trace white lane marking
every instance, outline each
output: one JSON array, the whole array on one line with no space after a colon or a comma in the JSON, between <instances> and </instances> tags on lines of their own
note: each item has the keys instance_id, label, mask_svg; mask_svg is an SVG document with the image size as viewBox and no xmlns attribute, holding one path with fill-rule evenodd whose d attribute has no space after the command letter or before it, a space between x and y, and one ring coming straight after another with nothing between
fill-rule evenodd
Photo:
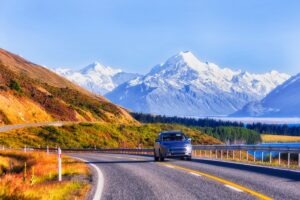
<instances>
[{"instance_id":1,"label":"white lane marking","mask_svg":"<svg viewBox=\"0 0 300 200\"><path fill-rule=\"evenodd\" d=\"M188 172L191 174L195 176L201 177L202 175L192 172Z\"/></svg>"},{"instance_id":2,"label":"white lane marking","mask_svg":"<svg viewBox=\"0 0 300 200\"><path fill-rule=\"evenodd\" d=\"M135 160L139 160L141 159L134 158L130 158L130 156L128 159Z\"/></svg>"},{"instance_id":3,"label":"white lane marking","mask_svg":"<svg viewBox=\"0 0 300 200\"><path fill-rule=\"evenodd\" d=\"M174 167L173 166L165 165L166 167L174 169Z\"/></svg>"},{"instance_id":4,"label":"white lane marking","mask_svg":"<svg viewBox=\"0 0 300 200\"><path fill-rule=\"evenodd\" d=\"M235 187L225 184L224 186L237 192L243 192L243 191Z\"/></svg>"},{"instance_id":5,"label":"white lane marking","mask_svg":"<svg viewBox=\"0 0 300 200\"><path fill-rule=\"evenodd\" d=\"M104 177L101 171L95 164L89 163L89 165L93 167L96 171L98 176L97 185L93 199L94 200L100 200L101 198L104 185ZM74 158L80 160L84 162L90 162L86 160L81 158L71 156Z\"/></svg>"}]
</instances>

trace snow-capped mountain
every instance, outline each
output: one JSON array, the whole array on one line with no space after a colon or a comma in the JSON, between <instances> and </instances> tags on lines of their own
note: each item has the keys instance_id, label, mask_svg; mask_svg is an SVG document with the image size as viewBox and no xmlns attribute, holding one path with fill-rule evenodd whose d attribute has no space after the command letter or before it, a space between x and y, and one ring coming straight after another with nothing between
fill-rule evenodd
<instances>
[{"instance_id":1,"label":"snow-capped mountain","mask_svg":"<svg viewBox=\"0 0 300 200\"><path fill-rule=\"evenodd\" d=\"M248 104L241 110L233 114L233 116L242 116L265 117L300 117L300 73L299 75L294 76L281 85L275 89L264 98L260 101L254 102Z\"/></svg>"},{"instance_id":2,"label":"snow-capped mountain","mask_svg":"<svg viewBox=\"0 0 300 200\"><path fill-rule=\"evenodd\" d=\"M112 90L119 85L125 82L140 76L140 75L132 73L126 73L119 69L114 69L110 67L101 64L97 62L95 62L82 69L78 71L74 71L70 69L66 68L61 68L53 70L60 75L65 77L75 83L89 90L94 93L103 95Z\"/></svg>"},{"instance_id":3,"label":"snow-capped mountain","mask_svg":"<svg viewBox=\"0 0 300 200\"><path fill-rule=\"evenodd\" d=\"M215 64L206 62L202 62L195 57L192 53L188 52L182 52L168 59L165 63L155 66L149 73L142 77L138 77L125 83L120 85L111 92L107 93L106 97L115 103L119 104L136 112L140 112L157 114L183 116L205 116L228 115L240 109L249 102L261 99L273 89L280 84L289 78L289 75L274 71L264 74L251 74L247 72L236 71L226 68L220 68Z\"/></svg>"}]
</instances>

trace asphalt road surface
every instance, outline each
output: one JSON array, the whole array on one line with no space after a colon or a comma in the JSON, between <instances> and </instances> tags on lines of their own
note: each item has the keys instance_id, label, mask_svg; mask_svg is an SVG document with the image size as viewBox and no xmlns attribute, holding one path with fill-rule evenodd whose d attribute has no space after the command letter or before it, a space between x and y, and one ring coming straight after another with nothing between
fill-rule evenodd
<instances>
[{"instance_id":1,"label":"asphalt road surface","mask_svg":"<svg viewBox=\"0 0 300 200\"><path fill-rule=\"evenodd\" d=\"M168 199L172 200L213 199L236 199L240 200L255 199L282 199L286 200L291 199L300 200L300 173L291 171L271 169L253 166L215 161L195 159L191 161L185 161L173 159L168 159L164 162L154 162L152 157L129 155L114 154L94 153L78 153L70 155L86 160L91 164L100 169L103 175L104 183L101 199L107 200L110 199Z\"/></svg>"},{"instance_id":2,"label":"asphalt road surface","mask_svg":"<svg viewBox=\"0 0 300 200\"><path fill-rule=\"evenodd\" d=\"M0 132L5 132L17 129L33 127L48 126L61 126L65 124L72 123L70 122L39 122L41 123L36 123L20 124L10 125L0 126Z\"/></svg>"}]
</instances>

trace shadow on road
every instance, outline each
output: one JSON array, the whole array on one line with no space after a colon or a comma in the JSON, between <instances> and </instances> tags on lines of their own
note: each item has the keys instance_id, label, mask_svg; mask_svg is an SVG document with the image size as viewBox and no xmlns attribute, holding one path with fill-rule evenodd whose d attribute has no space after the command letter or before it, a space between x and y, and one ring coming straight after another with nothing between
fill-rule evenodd
<instances>
[{"instance_id":1,"label":"shadow on road","mask_svg":"<svg viewBox=\"0 0 300 200\"><path fill-rule=\"evenodd\" d=\"M293 181L300 181L300 172L296 172L283 170L279 169L274 169L258 166L249 166L241 164L235 163L219 162L221 161L206 160L194 159L191 161L189 162L199 163L216 166L226 168L241 170L252 172L259 173L266 175L274 176L282 178L289 179Z\"/></svg>"}]
</instances>

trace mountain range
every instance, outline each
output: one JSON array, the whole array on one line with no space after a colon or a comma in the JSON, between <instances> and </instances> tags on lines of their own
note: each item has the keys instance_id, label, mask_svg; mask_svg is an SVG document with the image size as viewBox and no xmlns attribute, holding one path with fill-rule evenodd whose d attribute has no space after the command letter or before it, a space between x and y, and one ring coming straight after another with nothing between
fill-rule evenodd
<instances>
[{"instance_id":1,"label":"mountain range","mask_svg":"<svg viewBox=\"0 0 300 200\"><path fill-rule=\"evenodd\" d=\"M120 85L110 92L104 95L113 102L136 112L140 112L173 116L225 116L234 113L250 102L258 101L265 97L269 92L291 77L286 74L273 71L263 74L253 74L239 70L232 70L228 68L221 68L215 64L201 61L191 52L185 51L173 56L163 63L156 66L147 74L133 79Z\"/></svg>"},{"instance_id":2,"label":"mountain range","mask_svg":"<svg viewBox=\"0 0 300 200\"><path fill-rule=\"evenodd\" d=\"M271 92L264 98L260 101L252 102L248 104L242 109L231 116L243 117L247 116L260 117L300 117L300 74L297 75L292 77L287 81L283 84L279 86Z\"/></svg>"},{"instance_id":3,"label":"mountain range","mask_svg":"<svg viewBox=\"0 0 300 200\"><path fill-rule=\"evenodd\" d=\"M261 74L255 74L240 70L233 70L229 68L222 68L213 63L200 61L191 51L185 51L171 57L161 64L155 66L145 75L141 75L137 73L128 73L118 69L103 65L98 62L93 63L80 70L73 70L66 68L55 69L54 71L79 85L96 94L104 95L113 102L135 112L158 114L172 116L192 116L196 117L209 116L231 116L244 117L248 116L257 117L269 117L300 116L300 114L295 107L300 98L297 95L297 88L300 88L298 81L300 75L291 78L288 74L272 71Z\"/></svg>"},{"instance_id":4,"label":"mountain range","mask_svg":"<svg viewBox=\"0 0 300 200\"><path fill-rule=\"evenodd\" d=\"M97 94L103 95L111 91L119 85L132 79L142 76L138 74L124 72L119 69L115 69L108 66L103 65L98 62L95 62L91 64L80 70L72 70L68 68L62 68L54 69L55 72L62 76L94 93Z\"/></svg>"},{"instance_id":5,"label":"mountain range","mask_svg":"<svg viewBox=\"0 0 300 200\"><path fill-rule=\"evenodd\" d=\"M110 102L105 98L99 95L94 94L49 70L44 67L33 63L19 56L0 48L0 125L39 122L62 121L94 121L124 123L137 123L129 114L126 110Z\"/></svg>"}]
</instances>

